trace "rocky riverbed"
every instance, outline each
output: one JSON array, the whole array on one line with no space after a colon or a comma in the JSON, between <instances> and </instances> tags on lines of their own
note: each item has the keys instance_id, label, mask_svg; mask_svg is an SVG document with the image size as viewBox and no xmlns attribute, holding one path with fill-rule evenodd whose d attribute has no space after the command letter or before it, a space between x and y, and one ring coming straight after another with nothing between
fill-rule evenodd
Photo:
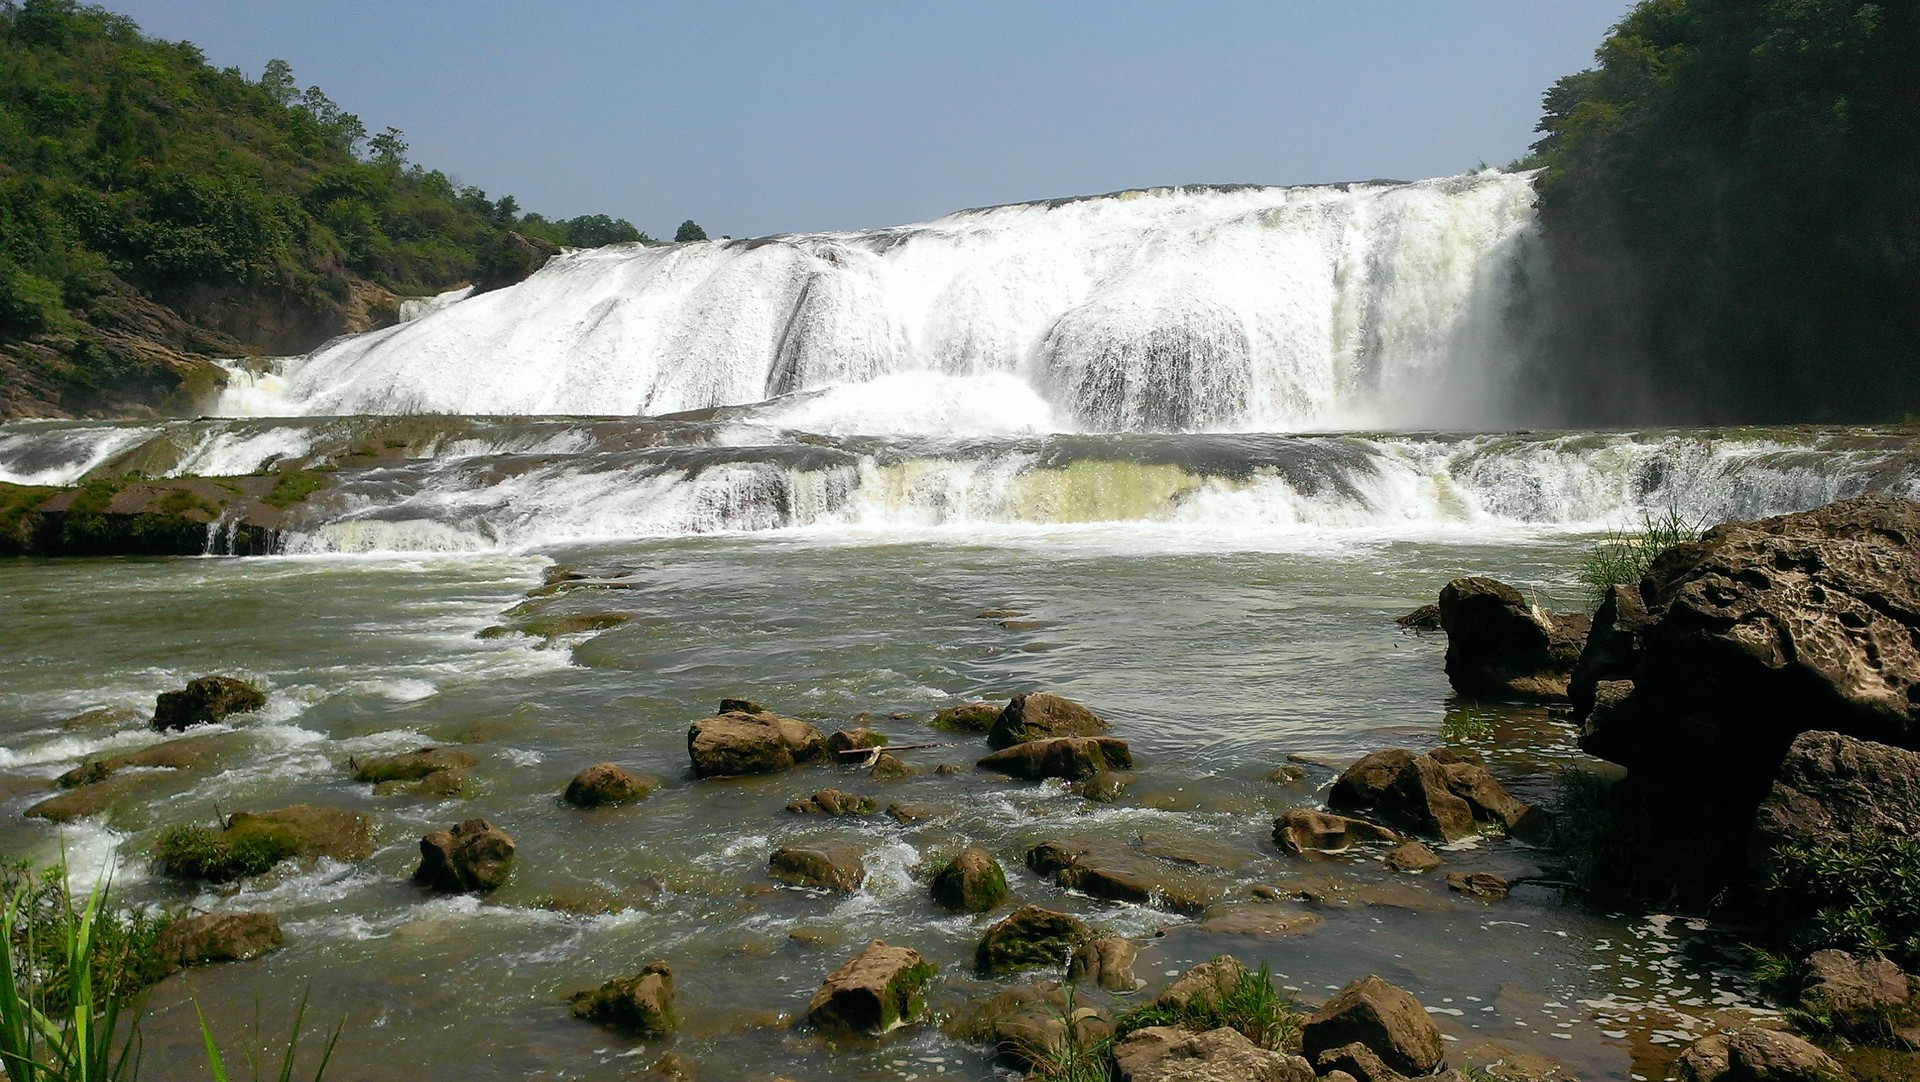
<instances>
[{"instance_id":1,"label":"rocky riverbed","mask_svg":"<svg viewBox=\"0 0 1920 1082\"><path fill-rule=\"evenodd\" d=\"M1733 855L1700 873L1737 888L1755 881L1740 823L1818 838L1912 829L1901 737L1914 686L1911 504L1846 504L1787 526L1723 531L1610 597L1588 629L1466 571L1553 590L1570 552L1409 548L1356 560L1208 555L1153 568L1098 552L1020 556L829 549L582 551L565 565L410 562L405 568L290 560L260 583L218 564L133 563L101 576L45 564L15 583L37 633L9 648L25 681L9 692L7 848L44 853L60 837L83 874L117 850L128 899L210 911L176 933L167 953L190 968L154 987L148 1041L188 1075L190 998L221 1009L299 981L350 1020L341 1062L378 1076L378 1044L509 1074L975 1078L1032 1067L1031 1049L1098 1043L1128 1077L1387 1077L1469 1067L1511 1077L1665 1077L1694 1039L1719 1032L1684 1068L1703 1078L1785 1054L1741 944L1770 934L1721 898L1654 906L1574 891L1566 778L1618 776L1577 743L1629 768L1607 801L1646 791L1654 738L1699 750L1729 732L1726 782L1636 850L1652 868L1662 840ZM1170 1013L1183 985L1221 987L1217 956L1266 972L1303 1015L1360 999L1421 1025L1289 1032L1273 1051ZM97 683L64 682L48 651L77 634L100 645ZM1870 956L1811 966L1806 992L1879 980ZM1390 619L1436 591L1442 633L1402 634ZM1675 700L1677 671L1702 672L1740 695ZM81 579L114 585L120 609L55 600Z\"/></svg>"}]
</instances>

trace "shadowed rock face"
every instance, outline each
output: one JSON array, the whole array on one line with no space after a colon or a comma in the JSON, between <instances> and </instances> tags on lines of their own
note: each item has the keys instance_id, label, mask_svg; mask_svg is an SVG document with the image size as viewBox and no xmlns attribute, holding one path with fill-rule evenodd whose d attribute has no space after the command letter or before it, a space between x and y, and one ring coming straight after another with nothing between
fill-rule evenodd
<instances>
[{"instance_id":1,"label":"shadowed rock face","mask_svg":"<svg viewBox=\"0 0 1920 1082\"><path fill-rule=\"evenodd\" d=\"M891 946L875 939L858 955L828 975L809 1003L808 1020L815 1026L828 1032L880 1033L912 1020L924 1011L923 988L936 969L912 949Z\"/></svg>"},{"instance_id":2,"label":"shadowed rock face","mask_svg":"<svg viewBox=\"0 0 1920 1082\"><path fill-rule=\"evenodd\" d=\"M1438 600L1439 620L1448 637L1445 670L1454 687L1463 694L1487 698L1538 701L1564 700L1568 692L1568 677L1580 655L1590 621L1584 613L1558 614L1535 610L1515 587L1477 575L1448 582Z\"/></svg>"},{"instance_id":3,"label":"shadowed rock face","mask_svg":"<svg viewBox=\"0 0 1920 1082\"><path fill-rule=\"evenodd\" d=\"M1920 502L1865 496L1794 515L1720 526L1658 558L1637 588L1616 587L1603 606L1571 687L1586 751L1630 768L1619 799L1647 821L1685 824L1650 841L1646 857L1669 863L1677 877L1697 877L1708 890L1744 876L1779 841L1820 837L1829 842L1864 827L1909 834L1915 829L1916 782L1906 756L1920 744Z\"/></svg>"}]
</instances>

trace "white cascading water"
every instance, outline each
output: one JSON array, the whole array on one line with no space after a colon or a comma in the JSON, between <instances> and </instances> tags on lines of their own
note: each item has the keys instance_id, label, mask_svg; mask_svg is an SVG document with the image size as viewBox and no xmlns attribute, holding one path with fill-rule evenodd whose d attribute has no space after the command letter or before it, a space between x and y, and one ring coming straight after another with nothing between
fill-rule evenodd
<instances>
[{"instance_id":1,"label":"white cascading water","mask_svg":"<svg viewBox=\"0 0 1920 1082\"><path fill-rule=\"evenodd\" d=\"M461 300L445 294L396 327L332 343L261 380L239 379L215 412L231 416L443 413L509 415L657 415L891 380L890 408L955 426L931 431L968 436L982 417L1010 416L997 427L1028 431L1267 431L1497 425L1493 391L1512 352L1502 341L1502 316L1535 234L1531 175L1488 172L1439 180L1316 187L1173 188L962 212L926 224L873 231L569 251L517 286Z\"/></svg>"}]
</instances>

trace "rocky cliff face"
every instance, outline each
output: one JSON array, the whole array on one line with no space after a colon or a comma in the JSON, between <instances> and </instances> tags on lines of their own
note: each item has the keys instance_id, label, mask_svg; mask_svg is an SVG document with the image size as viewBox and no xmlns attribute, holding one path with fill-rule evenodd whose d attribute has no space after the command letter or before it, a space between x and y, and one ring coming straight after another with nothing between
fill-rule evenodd
<instances>
[{"instance_id":1,"label":"rocky cliff face","mask_svg":"<svg viewBox=\"0 0 1920 1082\"><path fill-rule=\"evenodd\" d=\"M1597 615L1570 688L1586 751L1629 768L1617 809L1642 825L1649 858L1681 878L1722 886L1748 875L1765 856L1749 847L1758 808L1815 753L1803 735L1816 731L1845 746L1825 758L1879 762L1899 749L1920 749L1920 502L1865 496L1794 515L1721 526L1659 558L1637 588L1616 587Z\"/></svg>"}]
</instances>

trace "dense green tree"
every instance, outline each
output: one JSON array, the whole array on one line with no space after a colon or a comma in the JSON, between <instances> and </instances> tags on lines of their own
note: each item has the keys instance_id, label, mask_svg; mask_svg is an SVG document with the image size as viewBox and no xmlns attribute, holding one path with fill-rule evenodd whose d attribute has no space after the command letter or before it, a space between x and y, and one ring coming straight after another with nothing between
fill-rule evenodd
<instances>
[{"instance_id":1,"label":"dense green tree","mask_svg":"<svg viewBox=\"0 0 1920 1082\"><path fill-rule=\"evenodd\" d=\"M681 223L674 236L674 241L681 243L695 241L703 241L708 239L707 235L703 228L689 218Z\"/></svg>"},{"instance_id":2,"label":"dense green tree","mask_svg":"<svg viewBox=\"0 0 1920 1082\"><path fill-rule=\"evenodd\" d=\"M138 380L153 351L129 346L130 336L163 335L166 350L230 355L238 347L290 348L289 342L234 341L234 326L194 326L222 311L274 309L288 314L274 323L324 330L364 281L407 295L427 294L492 274L541 246L512 240L515 232L553 244L587 245L647 239L628 222L599 215L555 223L521 211L516 199L454 184L443 173L408 163L404 133L390 126L370 138L363 122L313 86L301 92L286 61L269 61L259 80L209 66L197 47L145 38L130 19L72 0L0 0L0 414L19 386L32 385L63 409L100 410L117 401L151 401L157 393ZM126 395L99 397L117 385Z\"/></svg>"},{"instance_id":3,"label":"dense green tree","mask_svg":"<svg viewBox=\"0 0 1920 1082\"><path fill-rule=\"evenodd\" d=\"M1597 67L1559 80L1546 94L1535 152L1543 220L1559 280L1561 331L1536 374L1539 390L1582 405L1567 412L1577 420L1892 420L1920 409L1920 6L1908 0L1644 0L1616 26L1596 54Z\"/></svg>"}]
</instances>

